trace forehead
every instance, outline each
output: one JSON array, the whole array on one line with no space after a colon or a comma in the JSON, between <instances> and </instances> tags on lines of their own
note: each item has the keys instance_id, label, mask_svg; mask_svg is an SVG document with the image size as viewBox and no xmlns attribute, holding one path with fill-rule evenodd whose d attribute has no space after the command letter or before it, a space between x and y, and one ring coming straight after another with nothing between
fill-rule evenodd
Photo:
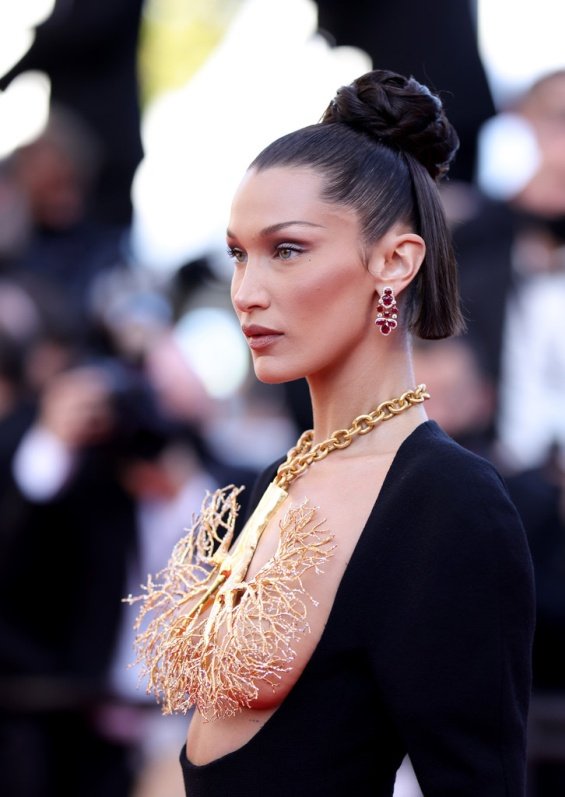
<instances>
[{"instance_id":1,"label":"forehead","mask_svg":"<svg viewBox=\"0 0 565 797\"><path fill-rule=\"evenodd\" d=\"M324 178L320 173L313 169L305 167L287 166L283 167L270 167L262 170L250 169L245 175L234 195L231 211L229 229L235 231L240 229L261 228L294 219L298 219L325 226L341 222L356 222L356 214L345 206L329 202L323 198Z\"/></svg>"}]
</instances>

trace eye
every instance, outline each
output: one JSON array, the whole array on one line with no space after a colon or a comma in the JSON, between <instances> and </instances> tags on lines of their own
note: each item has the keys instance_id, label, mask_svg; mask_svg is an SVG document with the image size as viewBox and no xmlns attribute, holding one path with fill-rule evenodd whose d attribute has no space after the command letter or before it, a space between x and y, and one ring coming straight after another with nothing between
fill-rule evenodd
<instances>
[{"instance_id":1,"label":"eye","mask_svg":"<svg viewBox=\"0 0 565 797\"><path fill-rule=\"evenodd\" d=\"M243 263L245 260L245 253L240 248L228 246L227 251L228 257L238 263Z\"/></svg>"},{"instance_id":2,"label":"eye","mask_svg":"<svg viewBox=\"0 0 565 797\"><path fill-rule=\"evenodd\" d=\"M291 260L293 256L303 251L301 247L297 245L285 243L277 246L276 250L276 254L279 259L283 261Z\"/></svg>"}]
</instances>

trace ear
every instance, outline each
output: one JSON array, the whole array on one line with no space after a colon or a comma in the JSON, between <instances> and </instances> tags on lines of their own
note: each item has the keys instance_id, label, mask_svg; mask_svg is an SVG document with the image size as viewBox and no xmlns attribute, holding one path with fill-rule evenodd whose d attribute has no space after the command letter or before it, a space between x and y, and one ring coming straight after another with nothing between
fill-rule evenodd
<instances>
[{"instance_id":1,"label":"ear","mask_svg":"<svg viewBox=\"0 0 565 797\"><path fill-rule=\"evenodd\" d=\"M379 292L384 285L390 285L397 296L407 287L416 276L421 266L425 256L426 248L424 240L420 235L410 232L400 232L397 228L393 228L374 244L368 255L368 270L375 280L375 288Z\"/></svg>"}]
</instances>

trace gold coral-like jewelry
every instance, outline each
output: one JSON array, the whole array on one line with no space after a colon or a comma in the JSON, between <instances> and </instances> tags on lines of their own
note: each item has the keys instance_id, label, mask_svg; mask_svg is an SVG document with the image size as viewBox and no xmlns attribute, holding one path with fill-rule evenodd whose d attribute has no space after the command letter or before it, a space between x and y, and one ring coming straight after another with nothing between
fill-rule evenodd
<instances>
[{"instance_id":1,"label":"gold coral-like jewelry","mask_svg":"<svg viewBox=\"0 0 565 797\"><path fill-rule=\"evenodd\" d=\"M233 570L209 598L210 589L229 558L223 553L231 540L237 509L237 498L240 488L228 487L207 496L198 520L188 534L178 542L160 583L149 579L142 596L128 601L144 600L136 622L138 659L144 666L143 673L148 676L148 689L161 700L165 714L197 707L205 720L232 715L257 698L260 681L276 687L283 673L288 671L295 654L293 643L308 630L306 598L316 603L304 587L302 577L311 567L318 573L332 550L332 536L315 523L316 510L305 503L289 511L280 523L280 538L276 553L248 583L240 577L240 568ZM227 531L215 553L212 546L219 541L218 526ZM144 620L149 612L156 614L142 630Z\"/></svg>"},{"instance_id":2,"label":"gold coral-like jewelry","mask_svg":"<svg viewBox=\"0 0 565 797\"><path fill-rule=\"evenodd\" d=\"M429 397L423 384L397 398L382 403L370 414L357 416L350 428L336 431L327 440L313 446L313 432L305 432L278 471L232 548L232 543L238 508L237 498L242 488L226 487L206 496L200 514L189 531L175 546L168 564L155 581L150 576L140 596L126 598L127 603L142 602L136 622L136 662L142 665L142 676L148 676L147 688L162 704L163 713L185 712L195 705L205 720L233 715L256 700L260 683L267 683L274 689L291 666L295 653L293 645L308 629L306 600L316 603L303 585L303 576L309 569L319 573L333 550L332 536L316 519L316 510L306 502L289 510L280 522L280 536L276 553L248 582L245 577L262 533L288 495L287 487L313 463L326 457L332 450L347 448L356 436L370 432L375 426Z\"/></svg>"}]
</instances>

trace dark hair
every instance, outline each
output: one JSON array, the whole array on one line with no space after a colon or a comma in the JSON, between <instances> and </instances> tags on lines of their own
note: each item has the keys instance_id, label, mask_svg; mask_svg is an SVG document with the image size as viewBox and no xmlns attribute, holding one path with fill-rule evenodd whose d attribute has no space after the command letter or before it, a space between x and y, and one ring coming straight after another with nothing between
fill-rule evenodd
<instances>
[{"instance_id":1,"label":"dark hair","mask_svg":"<svg viewBox=\"0 0 565 797\"><path fill-rule=\"evenodd\" d=\"M353 207L358 212L366 244L372 244L397 222L407 222L426 242L426 255L423 264L409 291L404 313L409 329L422 338L432 339L447 337L460 331L464 327L459 305L456 264L449 232L436 182L446 175L459 144L457 134L445 116L440 99L412 77L408 78L386 70L374 70L360 77L350 85L340 88L318 123L283 136L269 145L255 159L249 167L260 170L276 166L307 166L322 172L325 178L324 199Z\"/></svg>"}]
</instances>

